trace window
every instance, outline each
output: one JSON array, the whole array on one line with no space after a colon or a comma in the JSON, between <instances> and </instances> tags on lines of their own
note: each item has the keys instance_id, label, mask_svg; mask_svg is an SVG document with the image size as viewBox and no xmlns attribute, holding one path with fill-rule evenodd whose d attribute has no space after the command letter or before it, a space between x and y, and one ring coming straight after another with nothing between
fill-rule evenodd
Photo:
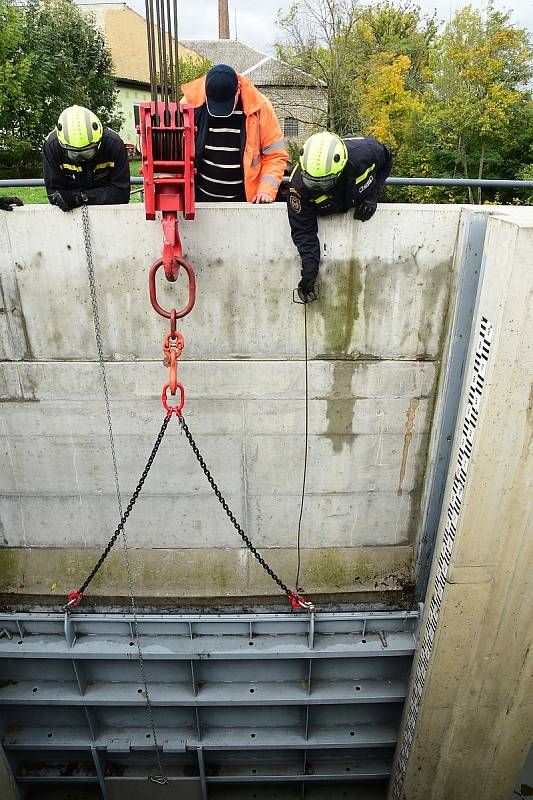
<instances>
[{"instance_id":1,"label":"window","mask_svg":"<svg viewBox=\"0 0 533 800\"><path fill-rule=\"evenodd\" d=\"M139 104L133 104L133 108L135 125L140 125L140 109Z\"/></svg>"},{"instance_id":2,"label":"window","mask_svg":"<svg viewBox=\"0 0 533 800\"><path fill-rule=\"evenodd\" d=\"M287 138L291 138L298 137L299 131L298 120L291 117L287 117L284 121L284 136Z\"/></svg>"}]
</instances>

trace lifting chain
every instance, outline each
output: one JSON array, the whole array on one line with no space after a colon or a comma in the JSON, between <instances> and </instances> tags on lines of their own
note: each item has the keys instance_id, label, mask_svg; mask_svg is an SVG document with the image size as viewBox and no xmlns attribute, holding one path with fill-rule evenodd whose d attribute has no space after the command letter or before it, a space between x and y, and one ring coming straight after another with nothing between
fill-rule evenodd
<instances>
[{"instance_id":1,"label":"lifting chain","mask_svg":"<svg viewBox=\"0 0 533 800\"><path fill-rule=\"evenodd\" d=\"M126 509L122 515L119 523L102 554L90 573L80 587L69 595L64 608L67 610L80 604L85 591L96 575L107 558L119 535L124 532L124 528L127 520L139 496L159 448L172 415L168 414L164 420L140 479Z\"/></svg>"},{"instance_id":2,"label":"lifting chain","mask_svg":"<svg viewBox=\"0 0 533 800\"><path fill-rule=\"evenodd\" d=\"M166 411L166 415L142 475L124 513L122 512L114 443L100 327L90 237L87 206L82 206L82 215L96 339L102 376L119 509L121 519L114 533L96 564L81 586L70 594L64 607L65 612L79 605L87 588L105 561L120 534L123 534L129 584L135 623L136 619L133 591L124 527L141 491L173 414L178 417L180 426L186 437L211 487L235 529L254 557L271 578L287 596L293 608L304 609L312 613L316 610L314 605L305 598L297 587L293 592L288 587L271 568L256 549L236 519L211 474L182 415L184 403L184 390L182 385L177 382L177 361L183 349L183 337L176 329L176 311L165 314L170 320L170 331L163 340L164 363L169 369L169 380L163 388L162 401ZM173 397L179 388L180 398L177 405L173 406L168 405L167 391L169 388ZM142 654L140 660L142 666Z\"/></svg>"},{"instance_id":3,"label":"lifting chain","mask_svg":"<svg viewBox=\"0 0 533 800\"><path fill-rule=\"evenodd\" d=\"M247 547L265 571L287 596L293 608L302 608L312 613L316 610L314 605L305 599L303 595L297 591L291 591L266 562L253 545L236 519L212 476L183 417L179 416L179 422L180 426L186 437L197 459L200 466L219 501L235 529Z\"/></svg>"},{"instance_id":4,"label":"lifting chain","mask_svg":"<svg viewBox=\"0 0 533 800\"><path fill-rule=\"evenodd\" d=\"M169 377L167 383L163 386L161 398L163 406L168 415L175 413L178 418L181 414L185 401L185 394L183 385L177 381L177 361L181 355L184 345L184 339L182 334L176 330L176 310L172 309L170 313L170 331L165 336L163 340L163 365L169 368ZM167 392L170 391L170 394L173 398L179 388L179 400L176 406L169 405Z\"/></svg>"}]
</instances>

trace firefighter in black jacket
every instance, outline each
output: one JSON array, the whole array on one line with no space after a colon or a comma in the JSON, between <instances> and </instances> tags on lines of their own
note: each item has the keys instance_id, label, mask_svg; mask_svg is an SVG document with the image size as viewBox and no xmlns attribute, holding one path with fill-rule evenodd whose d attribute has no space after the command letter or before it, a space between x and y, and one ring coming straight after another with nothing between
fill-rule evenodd
<instances>
[{"instance_id":1,"label":"firefighter in black jacket","mask_svg":"<svg viewBox=\"0 0 533 800\"><path fill-rule=\"evenodd\" d=\"M379 194L392 168L392 156L389 148L372 137L349 137L341 138L328 131L312 135L306 142L301 151L299 162L291 173L287 198L288 214L292 239L300 254L302 265L298 294L303 303L308 303L316 299L315 283L318 273L320 258L320 247L318 236L317 216L343 213L354 207L354 220L368 221L375 213Z\"/></svg>"},{"instance_id":2,"label":"firefighter in black jacket","mask_svg":"<svg viewBox=\"0 0 533 800\"><path fill-rule=\"evenodd\" d=\"M87 204L96 205L129 203L130 193L130 174L126 148L121 138L111 129L103 128L97 116L84 107L72 106L63 111L59 118L56 129L49 134L43 145L43 167L44 179L49 201L65 211Z\"/></svg>"}]
</instances>

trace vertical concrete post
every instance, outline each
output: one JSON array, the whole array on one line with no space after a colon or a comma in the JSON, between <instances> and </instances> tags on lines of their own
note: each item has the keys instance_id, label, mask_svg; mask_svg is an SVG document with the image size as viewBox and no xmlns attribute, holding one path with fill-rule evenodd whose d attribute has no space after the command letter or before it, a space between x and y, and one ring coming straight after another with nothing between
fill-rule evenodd
<instances>
[{"instance_id":1,"label":"vertical concrete post","mask_svg":"<svg viewBox=\"0 0 533 800\"><path fill-rule=\"evenodd\" d=\"M458 422L420 640L390 792L393 800L473 800L503 800L511 798L515 781L529 748L533 726L532 634L533 534L533 274L533 215L512 214L489 220L480 292Z\"/></svg>"}]
</instances>

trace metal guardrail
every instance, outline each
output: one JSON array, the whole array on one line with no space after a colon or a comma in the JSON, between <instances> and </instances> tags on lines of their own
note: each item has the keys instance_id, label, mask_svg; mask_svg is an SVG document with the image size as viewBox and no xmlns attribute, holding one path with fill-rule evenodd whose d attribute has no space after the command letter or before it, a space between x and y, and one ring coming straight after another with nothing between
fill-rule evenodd
<instances>
[{"instance_id":1,"label":"metal guardrail","mask_svg":"<svg viewBox=\"0 0 533 800\"><path fill-rule=\"evenodd\" d=\"M486 179L429 178L389 177L386 182L389 185L416 186L440 186L470 188L484 188L488 189L499 188L533 189L533 181ZM44 186L44 180L40 178L31 178L27 179L0 179L0 188L13 187L27 187ZM143 185L143 177L131 177L130 182L134 185ZM285 185L289 179L285 176L282 181Z\"/></svg>"}]
</instances>

